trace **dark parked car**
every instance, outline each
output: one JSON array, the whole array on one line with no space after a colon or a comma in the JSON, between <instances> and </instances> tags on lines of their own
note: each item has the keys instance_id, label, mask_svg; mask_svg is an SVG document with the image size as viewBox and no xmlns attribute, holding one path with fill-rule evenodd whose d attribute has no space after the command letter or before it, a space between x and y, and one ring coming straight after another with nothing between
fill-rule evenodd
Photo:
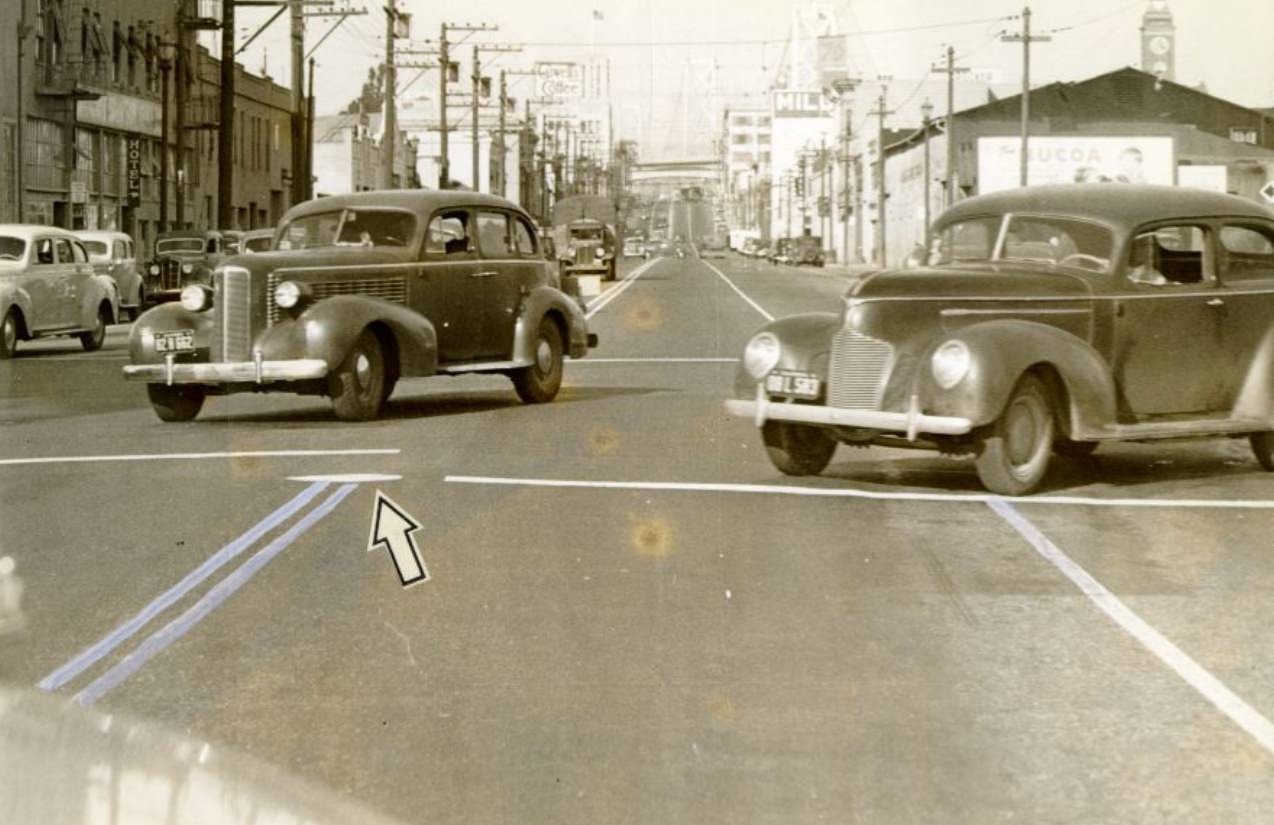
<instances>
[{"instance_id":1,"label":"dark parked car","mask_svg":"<svg viewBox=\"0 0 1274 825\"><path fill-rule=\"evenodd\" d=\"M819 267L824 266L825 260L821 237L815 236L799 236L791 240L790 255L791 263L798 265L809 265Z\"/></svg>"},{"instance_id":2,"label":"dark parked car","mask_svg":"<svg viewBox=\"0 0 1274 825\"><path fill-rule=\"evenodd\" d=\"M130 346L132 364L123 368L127 379L146 382L152 406L163 421L195 418L207 395L249 391L279 391L330 395L337 416L350 421L376 418L399 377L486 372L510 376L519 396L528 403L551 401L561 385L564 355L580 359L595 343L577 301L560 290L553 264L544 258L531 217L509 200L470 192L395 190L324 198L297 205L283 217L275 250L232 257L217 268L209 285L187 285L179 302L150 309L134 326Z\"/></svg>"},{"instance_id":3,"label":"dark parked car","mask_svg":"<svg viewBox=\"0 0 1274 825\"><path fill-rule=\"evenodd\" d=\"M145 267L144 302L146 306L178 299L184 287L191 284L208 284L213 270L228 255L237 253L238 232L212 230L206 231L176 230L159 234L154 245L154 254Z\"/></svg>"},{"instance_id":4,"label":"dark parked car","mask_svg":"<svg viewBox=\"0 0 1274 825\"><path fill-rule=\"evenodd\" d=\"M1105 441L1217 436L1247 437L1262 468L1274 471L1274 333L1274 212L1239 197L1171 187L1084 184L1027 188L966 199L945 212L934 226L935 246L927 267L865 276L850 289L841 313L800 315L773 322L748 343L728 410L757 421L769 456L779 471L793 475L816 474L826 468L838 443L922 446L975 457L978 477L994 493L1016 495L1034 491L1044 478L1052 453L1082 457Z\"/></svg>"}]
</instances>

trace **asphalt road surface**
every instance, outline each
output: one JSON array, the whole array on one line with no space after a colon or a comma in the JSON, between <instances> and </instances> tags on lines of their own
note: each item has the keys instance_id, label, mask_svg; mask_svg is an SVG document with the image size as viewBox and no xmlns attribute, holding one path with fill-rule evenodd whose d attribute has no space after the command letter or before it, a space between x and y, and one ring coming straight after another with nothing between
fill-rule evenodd
<instances>
[{"instance_id":1,"label":"asphalt road surface","mask_svg":"<svg viewBox=\"0 0 1274 825\"><path fill-rule=\"evenodd\" d=\"M1088 823L1264 821L1274 805L1274 664L1268 632L1274 620L1274 484L1238 441L1104 446L1092 459L1059 463L1036 499L1006 501L981 495L970 463L929 453L842 447L823 477L786 480L768 464L753 424L723 414L737 355L765 317L837 308L847 282L838 272L779 268L734 257L624 262L623 279L592 305L601 348L567 367L567 386L554 404L521 406L506 379L479 377L403 380L380 422L341 424L323 400L279 395L212 398L194 423L161 425L146 405L142 388L122 382L126 330L115 327L101 353L83 354L73 342L30 343L0 369L0 553L13 555L26 582L27 635L0 651L0 678L234 746L411 823ZM386 550L367 551L378 489L420 524L414 536L430 580L405 589Z\"/></svg>"}]
</instances>

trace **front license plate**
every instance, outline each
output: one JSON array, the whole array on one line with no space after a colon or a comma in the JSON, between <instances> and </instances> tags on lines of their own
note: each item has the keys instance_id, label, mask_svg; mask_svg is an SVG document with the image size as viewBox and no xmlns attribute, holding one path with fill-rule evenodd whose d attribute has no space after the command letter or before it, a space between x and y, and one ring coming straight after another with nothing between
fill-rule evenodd
<instances>
[{"instance_id":1,"label":"front license plate","mask_svg":"<svg viewBox=\"0 0 1274 825\"><path fill-rule=\"evenodd\" d=\"M766 389L769 393L794 397L813 399L818 397L821 386L820 378L812 374L790 371L776 371L769 374L766 379Z\"/></svg>"},{"instance_id":2,"label":"front license plate","mask_svg":"<svg viewBox=\"0 0 1274 825\"><path fill-rule=\"evenodd\" d=\"M193 330L177 330L179 331L157 332L154 336L155 352L160 353L194 352L195 347Z\"/></svg>"}]
</instances>

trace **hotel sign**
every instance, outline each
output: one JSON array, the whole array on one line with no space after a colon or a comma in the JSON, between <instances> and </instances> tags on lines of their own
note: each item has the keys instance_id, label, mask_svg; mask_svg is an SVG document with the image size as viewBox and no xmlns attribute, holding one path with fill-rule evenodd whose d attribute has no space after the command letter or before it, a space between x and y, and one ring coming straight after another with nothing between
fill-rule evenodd
<instances>
[{"instance_id":1,"label":"hotel sign","mask_svg":"<svg viewBox=\"0 0 1274 825\"><path fill-rule=\"evenodd\" d=\"M140 204L142 187L141 160L142 150L140 137L129 137L126 142L126 188L129 205L136 206Z\"/></svg>"}]
</instances>

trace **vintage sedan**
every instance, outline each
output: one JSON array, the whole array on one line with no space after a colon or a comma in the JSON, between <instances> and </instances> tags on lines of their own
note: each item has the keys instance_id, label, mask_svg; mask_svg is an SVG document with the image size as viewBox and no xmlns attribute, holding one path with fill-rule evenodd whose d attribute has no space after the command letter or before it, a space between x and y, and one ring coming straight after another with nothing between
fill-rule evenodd
<instances>
[{"instance_id":1,"label":"vintage sedan","mask_svg":"<svg viewBox=\"0 0 1274 825\"><path fill-rule=\"evenodd\" d=\"M145 305L178 300L183 288L189 284L209 284L212 270L228 255L237 253L238 232L213 230L206 231L188 230L172 230L159 235L154 244L154 255L145 267Z\"/></svg>"},{"instance_id":2,"label":"vintage sedan","mask_svg":"<svg viewBox=\"0 0 1274 825\"><path fill-rule=\"evenodd\" d=\"M134 242L130 236L122 232L101 230L86 230L75 233L82 243L96 272L109 277L116 283L120 307L131 321L142 312L145 294L144 286Z\"/></svg>"},{"instance_id":3,"label":"vintage sedan","mask_svg":"<svg viewBox=\"0 0 1274 825\"><path fill-rule=\"evenodd\" d=\"M70 231L40 225L0 224L0 359L12 358L20 341L52 336L77 336L86 351L98 350L104 342L107 326L118 320L119 300L114 280L95 272L81 241Z\"/></svg>"},{"instance_id":4,"label":"vintage sedan","mask_svg":"<svg viewBox=\"0 0 1274 825\"><path fill-rule=\"evenodd\" d=\"M1106 441L1222 436L1247 438L1262 468L1274 468L1274 212L1239 197L1181 188L1117 184L1028 187L970 198L948 209L936 223L931 257L924 267L867 275L850 288L840 313L792 316L772 323L748 342L727 411L756 421L773 465L788 475L819 474L839 444L918 446L974 456L978 476L988 491L1015 496L1038 489L1054 453L1082 457Z\"/></svg>"},{"instance_id":5,"label":"vintage sedan","mask_svg":"<svg viewBox=\"0 0 1274 825\"><path fill-rule=\"evenodd\" d=\"M194 419L208 395L248 391L329 395L338 418L356 421L376 418L400 377L492 372L509 376L521 400L532 403L552 401L560 388L564 356L582 358L595 343L578 302L559 288L554 265L543 257L531 218L511 201L471 192L396 190L324 198L300 204L284 215L275 249L231 258L215 269L210 285L186 286L179 303L161 305L144 314L133 327L126 379L145 382L153 408L162 421Z\"/></svg>"}]
</instances>

